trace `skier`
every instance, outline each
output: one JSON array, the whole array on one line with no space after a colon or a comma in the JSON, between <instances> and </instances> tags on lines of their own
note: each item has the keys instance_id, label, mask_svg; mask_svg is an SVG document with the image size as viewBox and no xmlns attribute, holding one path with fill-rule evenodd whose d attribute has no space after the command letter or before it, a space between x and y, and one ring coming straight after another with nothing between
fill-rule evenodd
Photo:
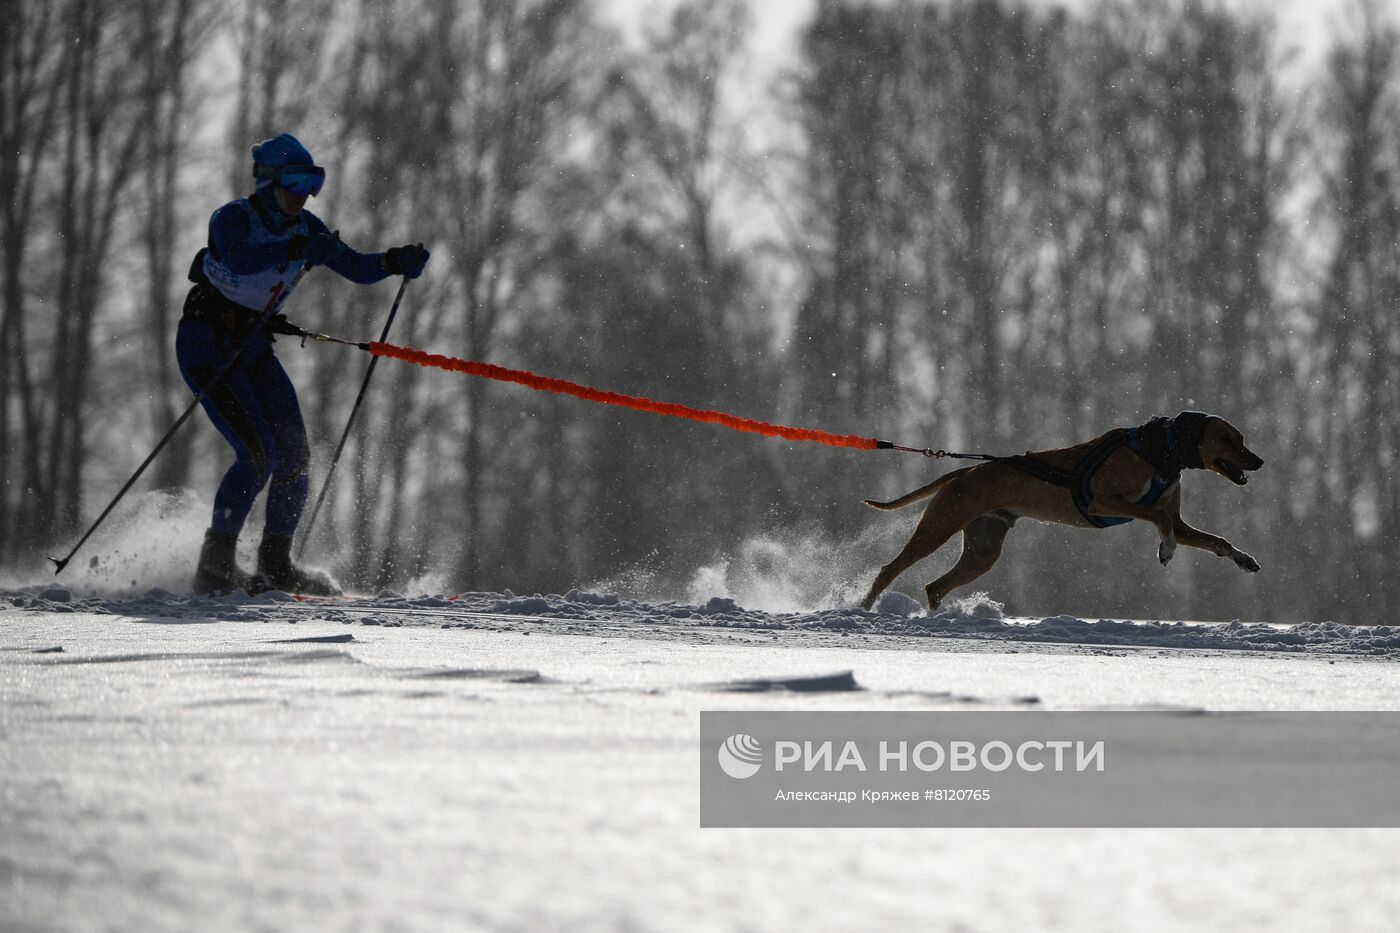
<instances>
[{"instance_id":1,"label":"skier","mask_svg":"<svg viewBox=\"0 0 1400 933\"><path fill-rule=\"evenodd\" d=\"M256 336L253 331L274 297L284 291L301 269L323 265L357 284L373 284L391 275L420 276L430 255L420 244L397 247L383 253L363 254L349 247L303 204L320 191L326 174L296 137L284 133L252 147L255 193L217 208L210 220L208 244L196 257L189 276L193 282L177 332L177 357L184 379L195 393L205 392L202 407L236 455L216 493L212 522L204 538L193 588L199 595L268 588L329 596L339 591L328 575L292 564L290 553L292 539L307 499L309 448L295 390L273 350L272 333L296 333L280 314ZM258 552L256 577L240 570L235 557L236 541L262 487L268 486L265 529ZM245 347L231 371L215 385L212 378L240 347Z\"/></svg>"}]
</instances>

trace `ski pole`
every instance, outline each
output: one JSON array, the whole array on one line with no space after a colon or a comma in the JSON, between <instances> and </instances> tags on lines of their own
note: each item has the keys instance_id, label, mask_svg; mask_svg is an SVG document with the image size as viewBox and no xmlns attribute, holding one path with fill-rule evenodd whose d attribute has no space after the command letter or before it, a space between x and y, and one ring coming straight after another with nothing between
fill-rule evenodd
<instances>
[{"instance_id":1,"label":"ski pole","mask_svg":"<svg viewBox=\"0 0 1400 933\"><path fill-rule=\"evenodd\" d=\"M193 400L160 440L99 516L64 558L48 558L56 566L55 575L60 574L91 536L102 524L118 503L135 483L209 393L224 380L245 351L276 314L278 309L309 269L304 265L288 284L273 295L247 338L243 343L196 395Z\"/></svg>"},{"instance_id":2,"label":"ski pole","mask_svg":"<svg viewBox=\"0 0 1400 933\"><path fill-rule=\"evenodd\" d=\"M379 357L371 356L363 381L334 453L320 491L306 524L296 557L300 559L312 535L317 517L331 486L332 477L346 445L358 412L366 394ZM386 342L409 280L406 275L402 280L380 337L380 342ZM330 339L323 335L303 335L315 339Z\"/></svg>"}]
</instances>

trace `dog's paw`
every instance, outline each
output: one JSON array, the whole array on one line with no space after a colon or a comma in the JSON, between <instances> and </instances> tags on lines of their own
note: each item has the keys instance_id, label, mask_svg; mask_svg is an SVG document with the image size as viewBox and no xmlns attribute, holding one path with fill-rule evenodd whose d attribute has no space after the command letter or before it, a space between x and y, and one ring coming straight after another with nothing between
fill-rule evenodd
<instances>
[{"instance_id":1,"label":"dog's paw","mask_svg":"<svg viewBox=\"0 0 1400 933\"><path fill-rule=\"evenodd\" d=\"M1174 535L1168 535L1162 537L1159 542L1158 557L1161 564L1165 566L1171 561L1175 554L1177 547L1177 541Z\"/></svg>"},{"instance_id":2,"label":"dog's paw","mask_svg":"<svg viewBox=\"0 0 1400 933\"><path fill-rule=\"evenodd\" d=\"M1260 571L1260 564L1250 555L1244 552L1236 550L1230 555L1232 560L1244 571L1250 573L1256 573Z\"/></svg>"}]
</instances>

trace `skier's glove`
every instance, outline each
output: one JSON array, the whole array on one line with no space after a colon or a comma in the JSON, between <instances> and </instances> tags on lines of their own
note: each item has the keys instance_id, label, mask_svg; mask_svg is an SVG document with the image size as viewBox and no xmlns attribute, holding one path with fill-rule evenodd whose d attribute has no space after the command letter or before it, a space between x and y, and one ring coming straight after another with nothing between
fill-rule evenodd
<instances>
[{"instance_id":1,"label":"skier's glove","mask_svg":"<svg viewBox=\"0 0 1400 933\"><path fill-rule=\"evenodd\" d=\"M309 236L297 235L288 240L288 259L294 261L300 259L304 261L304 265L309 268L323 264L331 258L337 247L339 240L338 233L319 232Z\"/></svg>"},{"instance_id":2,"label":"skier's glove","mask_svg":"<svg viewBox=\"0 0 1400 933\"><path fill-rule=\"evenodd\" d=\"M421 275L430 255L429 251L420 244L391 248L383 256L383 266L391 275L402 275L410 279L416 278Z\"/></svg>"},{"instance_id":3,"label":"skier's glove","mask_svg":"<svg viewBox=\"0 0 1400 933\"><path fill-rule=\"evenodd\" d=\"M303 329L289 321L285 314L278 313L271 318L267 325L267 330L273 334L297 337L301 336L305 333Z\"/></svg>"}]
</instances>

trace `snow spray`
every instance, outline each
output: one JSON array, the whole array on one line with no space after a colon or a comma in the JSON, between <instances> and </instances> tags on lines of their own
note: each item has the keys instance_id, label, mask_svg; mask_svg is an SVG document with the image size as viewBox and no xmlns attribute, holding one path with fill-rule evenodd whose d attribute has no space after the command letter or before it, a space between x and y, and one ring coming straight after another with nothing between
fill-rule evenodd
<instances>
[{"instance_id":1,"label":"snow spray","mask_svg":"<svg viewBox=\"0 0 1400 933\"><path fill-rule=\"evenodd\" d=\"M199 552L212 509L211 499L187 490L173 491L152 490L137 496L91 539L95 554L90 560L76 561L65 571L65 579L73 591L102 597L125 598L144 595L155 588L179 594L189 592L190 556ZM253 532L245 536L240 555L246 565L253 556L261 517L254 515L247 525ZM32 575L25 568L12 577L0 578L0 586L36 586L40 575L36 567Z\"/></svg>"}]
</instances>

